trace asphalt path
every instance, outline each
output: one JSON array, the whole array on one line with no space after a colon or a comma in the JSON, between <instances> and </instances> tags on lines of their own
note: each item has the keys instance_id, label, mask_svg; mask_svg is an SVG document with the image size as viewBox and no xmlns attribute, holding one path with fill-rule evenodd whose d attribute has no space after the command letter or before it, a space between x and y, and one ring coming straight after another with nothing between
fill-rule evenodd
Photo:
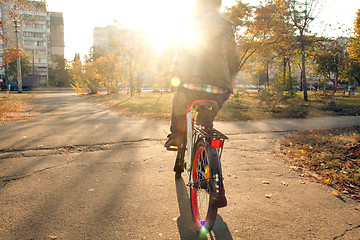
<instances>
[{"instance_id":1,"label":"asphalt path","mask_svg":"<svg viewBox=\"0 0 360 240\"><path fill-rule=\"evenodd\" d=\"M230 140L226 142L222 162L228 206L219 210L214 230L205 237L199 236L192 226L186 176L176 181L172 170L175 154L164 150L163 146L170 122L154 120L123 117L103 106L71 93L56 94L43 94L36 100L31 111L35 118L28 120L0 124L0 239L207 239L360 239L360 203L341 195L334 196L330 187L317 182L312 177L301 175L281 159L274 155L278 139L289 131L317 128L360 125L360 117L333 117L302 120L278 120L239 122L216 122L215 127L229 136Z\"/></svg>"}]
</instances>

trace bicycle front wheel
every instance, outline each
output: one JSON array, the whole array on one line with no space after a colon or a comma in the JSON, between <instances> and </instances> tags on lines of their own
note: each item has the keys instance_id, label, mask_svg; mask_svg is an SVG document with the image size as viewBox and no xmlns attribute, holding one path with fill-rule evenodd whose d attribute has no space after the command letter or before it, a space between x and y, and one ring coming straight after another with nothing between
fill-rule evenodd
<instances>
[{"instance_id":1,"label":"bicycle front wheel","mask_svg":"<svg viewBox=\"0 0 360 240\"><path fill-rule=\"evenodd\" d=\"M210 176L212 176L211 169L209 165L210 159L210 147L202 140L197 143L194 153L195 152L193 164L191 171L191 178L193 185L190 189L190 199L193 219L196 230L200 231L203 228L209 232L211 230L215 222L218 208L214 207L210 205Z\"/></svg>"}]
</instances>

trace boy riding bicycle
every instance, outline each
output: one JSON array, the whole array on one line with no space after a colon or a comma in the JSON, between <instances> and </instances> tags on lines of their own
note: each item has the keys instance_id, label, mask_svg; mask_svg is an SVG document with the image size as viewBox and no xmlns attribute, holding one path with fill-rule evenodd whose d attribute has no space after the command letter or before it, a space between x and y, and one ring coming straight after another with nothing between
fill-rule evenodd
<instances>
[{"instance_id":1,"label":"boy riding bicycle","mask_svg":"<svg viewBox=\"0 0 360 240\"><path fill-rule=\"evenodd\" d=\"M172 75L180 80L180 84L174 96L172 106L171 127L165 147L169 150L171 146L179 146L185 133L185 118L187 106L197 99L204 99L213 100L218 103L218 108L206 111L198 115L197 120L203 126L211 128L216 115L224 103L232 92L235 77L239 70L240 62L236 47L233 24L219 13L221 4L221 0L196 0L196 9L190 20L190 25L198 41L187 42L184 38L180 38L175 50L164 51L159 63L159 71L164 74L171 64L173 67Z\"/></svg>"}]
</instances>

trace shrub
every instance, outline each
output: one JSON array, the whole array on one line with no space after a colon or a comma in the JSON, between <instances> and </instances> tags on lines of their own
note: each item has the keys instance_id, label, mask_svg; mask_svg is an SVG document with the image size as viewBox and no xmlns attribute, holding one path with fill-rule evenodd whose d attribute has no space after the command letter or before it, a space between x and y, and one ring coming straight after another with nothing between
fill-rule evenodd
<instances>
[{"instance_id":1,"label":"shrub","mask_svg":"<svg viewBox=\"0 0 360 240\"><path fill-rule=\"evenodd\" d=\"M277 105L287 100L289 97L286 93L286 91L282 91L284 90L278 88L274 85L271 86L259 92L259 96L261 101L266 103L266 104L270 111L274 112L277 106Z\"/></svg>"}]
</instances>

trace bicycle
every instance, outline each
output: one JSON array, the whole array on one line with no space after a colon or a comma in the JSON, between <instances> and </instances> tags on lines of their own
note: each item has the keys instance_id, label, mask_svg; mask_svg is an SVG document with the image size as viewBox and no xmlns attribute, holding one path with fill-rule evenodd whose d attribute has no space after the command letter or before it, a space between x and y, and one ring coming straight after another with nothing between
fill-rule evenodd
<instances>
[{"instance_id":1,"label":"bicycle","mask_svg":"<svg viewBox=\"0 0 360 240\"><path fill-rule=\"evenodd\" d=\"M216 219L218 208L225 207L227 204L224 187L220 161L225 140L229 138L214 128L208 128L197 122L192 118L191 109L195 108L198 114L202 111L210 111L218 106L217 102L212 100L197 100L187 107L186 120L186 136L178 147L174 146L172 150L177 151L177 155L174 168L176 178L181 178L181 173L185 171L188 179L187 185L190 189L190 201L194 225L197 232L204 228L209 232L212 228Z\"/></svg>"}]
</instances>

